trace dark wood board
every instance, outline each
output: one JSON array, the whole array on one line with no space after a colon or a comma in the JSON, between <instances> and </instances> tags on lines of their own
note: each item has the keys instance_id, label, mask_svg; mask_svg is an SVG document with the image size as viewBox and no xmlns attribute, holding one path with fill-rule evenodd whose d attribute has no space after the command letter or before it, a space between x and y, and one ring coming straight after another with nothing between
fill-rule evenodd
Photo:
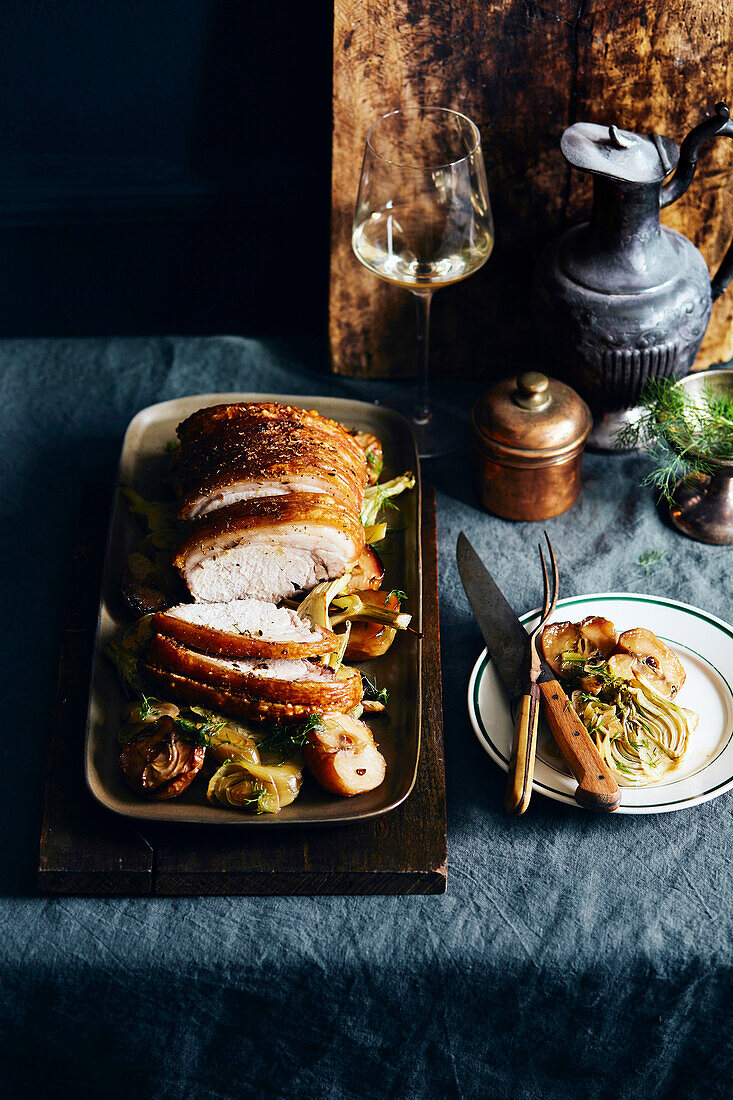
<instances>
[{"instance_id":1,"label":"dark wood board","mask_svg":"<svg viewBox=\"0 0 733 1100\"><path fill-rule=\"evenodd\" d=\"M453 108L468 114L480 127L497 233L495 250L481 272L435 295L431 324L432 368L436 376L503 377L520 369L541 369L543 353L530 318L529 294L533 267L543 246L565 228L589 216L590 179L565 164L558 145L564 128L576 121L611 123L640 132L657 131L680 142L692 126L721 99L731 102L733 83L730 42L733 34L733 6L713 0L561 0L550 5L518 0L467 0L460 4L436 4L428 0L334 0L334 45L330 331L332 366L337 373L367 376L405 375L415 371L415 310L410 294L378 279L357 262L350 248L351 226L367 129L376 118L396 108L427 104ZM721 139L703 147L695 180L686 195L662 214L664 222L694 240L713 271L725 252L733 224L733 143ZM733 352L733 291L717 301L696 367L728 359Z\"/></svg>"},{"instance_id":2,"label":"dark wood board","mask_svg":"<svg viewBox=\"0 0 733 1100\"><path fill-rule=\"evenodd\" d=\"M55 719L49 761L37 883L41 893L73 895L256 895L435 894L446 890L446 823L437 580L437 561L434 490L424 486L421 526L423 565L423 715L421 755L416 785L408 799L393 812L369 821L330 828L259 829L255 832L231 828L133 823L99 808L87 790L83 776L83 750L87 697L108 511L108 496L99 489L86 491L79 538L73 557L66 624L60 662Z\"/></svg>"},{"instance_id":3,"label":"dark wood board","mask_svg":"<svg viewBox=\"0 0 733 1100\"><path fill-rule=\"evenodd\" d=\"M148 841L126 822L104 811L90 796L84 780L83 753L87 702L110 505L110 491L96 486L86 486L83 491L78 535L72 556L57 684L56 702L46 784L37 881L41 892L59 894L150 894L154 853Z\"/></svg>"}]
</instances>

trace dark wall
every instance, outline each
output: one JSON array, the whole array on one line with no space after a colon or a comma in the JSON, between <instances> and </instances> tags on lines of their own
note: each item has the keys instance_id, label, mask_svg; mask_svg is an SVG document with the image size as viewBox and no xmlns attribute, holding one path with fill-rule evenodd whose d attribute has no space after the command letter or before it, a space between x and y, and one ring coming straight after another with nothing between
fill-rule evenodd
<instances>
[{"instance_id":1,"label":"dark wall","mask_svg":"<svg viewBox=\"0 0 733 1100\"><path fill-rule=\"evenodd\" d=\"M165 332L188 333L237 332L252 334L326 331L329 240L332 10L330 4L284 4L252 0L2 0L0 20L0 335L22 336Z\"/></svg>"}]
</instances>

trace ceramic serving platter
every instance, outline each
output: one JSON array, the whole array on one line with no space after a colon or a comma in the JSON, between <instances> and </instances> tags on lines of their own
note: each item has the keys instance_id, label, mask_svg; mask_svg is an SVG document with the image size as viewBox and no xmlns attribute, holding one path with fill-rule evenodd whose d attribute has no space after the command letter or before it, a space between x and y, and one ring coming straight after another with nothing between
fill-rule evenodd
<instances>
[{"instance_id":1,"label":"ceramic serving platter","mask_svg":"<svg viewBox=\"0 0 733 1100\"><path fill-rule=\"evenodd\" d=\"M375 817L396 808L409 794L415 782L420 748L421 694L421 643L415 633L400 632L387 654L377 660L358 665L367 676L389 690L389 713L370 718L370 725L387 763L386 780L375 791L347 799L326 793L308 776L298 799L276 815L255 815L213 806L206 801L207 764L185 793L172 801L145 801L125 784L119 768L117 735L125 701L113 668L103 652L109 640L133 622L119 594L122 563L143 535L118 494L112 510L93 663L86 740L86 781L93 796L109 810L137 819L261 828L313 824L335 824ZM142 410L131 422L125 436L119 468L119 482L134 487L150 500L161 496L166 445L176 440L175 426L199 408L238 401L277 401L315 410L346 425L376 434L382 442L385 460L383 480L411 470L417 478L416 488L399 498L399 510L389 512L390 532L378 548L385 566L385 585L408 593L406 606L417 629L421 621L421 557L419 536L420 498L419 463L412 434L406 421L391 410L357 401L322 397L232 393L194 395L158 404Z\"/></svg>"},{"instance_id":2,"label":"ceramic serving platter","mask_svg":"<svg viewBox=\"0 0 733 1100\"><path fill-rule=\"evenodd\" d=\"M676 702L698 713L699 721L681 765L661 781L642 787L622 787L622 801L617 813L636 814L663 813L690 807L714 798L733 788L733 627L706 611L666 598L633 594L605 593L561 599L550 621L579 621L588 616L602 616L611 620L619 632L641 625L653 631L676 651L688 675ZM507 695L486 649L475 664L469 683L468 697L469 715L479 742L495 762L507 772L513 728ZM573 796L575 782L567 771L544 722L540 729L533 791L581 809ZM537 610L520 617L523 624L530 631L539 619Z\"/></svg>"}]
</instances>

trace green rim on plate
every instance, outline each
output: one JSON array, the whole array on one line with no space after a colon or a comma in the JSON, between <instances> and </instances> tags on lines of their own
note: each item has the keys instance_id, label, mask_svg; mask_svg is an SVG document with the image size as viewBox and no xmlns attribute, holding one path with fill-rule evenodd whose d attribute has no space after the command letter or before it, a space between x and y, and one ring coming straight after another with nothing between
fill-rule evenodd
<instances>
[{"instance_id":1,"label":"green rim on plate","mask_svg":"<svg viewBox=\"0 0 733 1100\"><path fill-rule=\"evenodd\" d=\"M583 604L602 603L648 604L680 614L683 618L692 617L722 636L723 648L715 647L715 663L700 649L679 641L679 636L662 638L697 658L701 665L706 667L708 680L725 699L722 705L724 726L709 757L704 758L693 771L680 777L646 787L622 787L622 804L618 813L658 813L689 807L714 798L733 787L733 656L733 628L718 617L700 609L668 598L628 593L601 593L567 598L558 602L557 611ZM509 744L488 729L482 709L482 691L486 674L492 660L485 649L475 664L469 683L469 714L478 739L484 749L505 771L508 767ZM551 798L579 808L572 795L570 777L546 760L541 760L539 769L557 773L557 785L534 776L533 789ZM664 793L674 786L690 782L707 771L711 772L708 782L718 773L717 781L701 788L692 782L695 789L682 798L665 798ZM661 797L653 801L624 803L624 795L649 790L659 792ZM502 689L500 698L490 698L491 707L498 706L500 712L509 713L506 696ZM540 614L536 609L519 617L525 625ZM727 676L720 666L727 662ZM603 613L599 607L594 613Z\"/></svg>"}]
</instances>

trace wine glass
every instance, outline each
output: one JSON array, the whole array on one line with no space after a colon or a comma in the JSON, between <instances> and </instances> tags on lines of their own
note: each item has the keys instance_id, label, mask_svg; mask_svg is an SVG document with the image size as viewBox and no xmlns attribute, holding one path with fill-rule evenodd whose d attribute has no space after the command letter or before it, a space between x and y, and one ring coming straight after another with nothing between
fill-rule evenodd
<instances>
[{"instance_id":1,"label":"wine glass","mask_svg":"<svg viewBox=\"0 0 733 1100\"><path fill-rule=\"evenodd\" d=\"M457 111L435 107L419 107L392 111L375 122L368 130L352 233L352 248L359 261L374 274L415 294L417 310L418 386L397 393L382 402L405 414L412 426L422 458L446 453L458 446L460 430L455 420L431 407L429 392L429 322L432 291L468 277L485 263L493 247L494 233L479 131L472 121Z\"/></svg>"}]
</instances>

